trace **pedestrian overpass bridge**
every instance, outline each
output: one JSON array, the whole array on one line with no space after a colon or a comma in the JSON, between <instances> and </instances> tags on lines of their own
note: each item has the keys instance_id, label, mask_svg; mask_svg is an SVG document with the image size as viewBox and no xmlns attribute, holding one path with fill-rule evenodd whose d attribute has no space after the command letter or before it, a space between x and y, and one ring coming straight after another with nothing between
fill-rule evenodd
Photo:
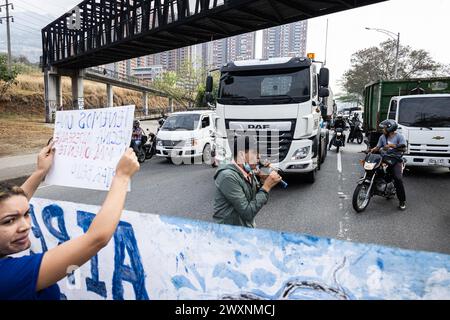
<instances>
[{"instance_id":1,"label":"pedestrian overpass bridge","mask_svg":"<svg viewBox=\"0 0 450 320\"><path fill-rule=\"evenodd\" d=\"M387 0L85 0L76 7L42 29L43 56L42 63L46 81L46 108L48 114L51 101L57 101L55 91L59 90L58 83L60 75L68 75L72 77L73 96L74 106L82 107L82 69L157 53L267 28L381 2Z\"/></svg>"}]
</instances>

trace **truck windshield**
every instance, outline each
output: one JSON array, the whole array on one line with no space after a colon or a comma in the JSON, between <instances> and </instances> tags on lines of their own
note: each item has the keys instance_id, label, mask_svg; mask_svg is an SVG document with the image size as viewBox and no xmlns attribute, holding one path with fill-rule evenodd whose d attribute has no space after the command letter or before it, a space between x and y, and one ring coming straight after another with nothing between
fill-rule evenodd
<instances>
[{"instance_id":1,"label":"truck windshield","mask_svg":"<svg viewBox=\"0 0 450 320\"><path fill-rule=\"evenodd\" d=\"M222 74L219 92L218 102L222 104L257 105L268 104L275 104L296 103L305 102L310 100L310 72L309 68L295 68L297 69L275 70L260 70L248 71L230 72Z\"/></svg>"},{"instance_id":2,"label":"truck windshield","mask_svg":"<svg viewBox=\"0 0 450 320\"><path fill-rule=\"evenodd\" d=\"M164 124L161 128L162 131L192 131L196 129L198 125L200 117L200 114L181 114L179 115L175 115L168 117Z\"/></svg>"},{"instance_id":3,"label":"truck windshield","mask_svg":"<svg viewBox=\"0 0 450 320\"><path fill-rule=\"evenodd\" d=\"M427 98L408 98L400 100L399 111L399 124L411 127L450 127L450 97L439 97Z\"/></svg>"}]
</instances>

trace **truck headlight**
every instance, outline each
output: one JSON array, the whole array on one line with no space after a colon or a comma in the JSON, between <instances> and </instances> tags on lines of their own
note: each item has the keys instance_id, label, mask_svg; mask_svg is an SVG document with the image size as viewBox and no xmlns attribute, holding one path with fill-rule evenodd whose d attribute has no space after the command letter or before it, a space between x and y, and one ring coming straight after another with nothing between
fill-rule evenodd
<instances>
[{"instance_id":1,"label":"truck headlight","mask_svg":"<svg viewBox=\"0 0 450 320\"><path fill-rule=\"evenodd\" d=\"M300 160L305 158L309 155L311 148L309 145L308 147L304 147L295 151L291 159L292 160Z\"/></svg>"},{"instance_id":2,"label":"truck headlight","mask_svg":"<svg viewBox=\"0 0 450 320\"><path fill-rule=\"evenodd\" d=\"M156 145L159 146L163 146L163 143L161 139L157 139L156 141Z\"/></svg>"},{"instance_id":3,"label":"truck headlight","mask_svg":"<svg viewBox=\"0 0 450 320\"><path fill-rule=\"evenodd\" d=\"M185 141L185 146L188 147L193 147L197 145L198 143L198 141L197 140L192 138L193 139L189 139Z\"/></svg>"}]
</instances>

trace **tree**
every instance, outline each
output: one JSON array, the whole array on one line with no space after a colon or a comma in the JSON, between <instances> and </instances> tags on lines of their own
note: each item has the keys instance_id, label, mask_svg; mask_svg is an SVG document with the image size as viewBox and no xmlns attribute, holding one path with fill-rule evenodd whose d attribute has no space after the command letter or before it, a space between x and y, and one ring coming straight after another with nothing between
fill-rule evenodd
<instances>
[{"instance_id":1,"label":"tree","mask_svg":"<svg viewBox=\"0 0 450 320\"><path fill-rule=\"evenodd\" d=\"M4 54L0 54L0 100L9 88L10 86L14 84L18 73L17 69L13 66L11 70L11 72L9 72L7 64L7 56Z\"/></svg>"},{"instance_id":2,"label":"tree","mask_svg":"<svg viewBox=\"0 0 450 320\"><path fill-rule=\"evenodd\" d=\"M172 98L177 102L181 103L183 99L184 93L182 89L177 86L178 81L178 77L177 72L169 71L162 74L161 76L154 80L153 85L154 88L161 91L165 93Z\"/></svg>"},{"instance_id":3,"label":"tree","mask_svg":"<svg viewBox=\"0 0 450 320\"><path fill-rule=\"evenodd\" d=\"M13 63L19 63L27 65L32 65L32 64L28 59L27 57L23 55L19 55L19 57L13 57L12 60Z\"/></svg>"},{"instance_id":4,"label":"tree","mask_svg":"<svg viewBox=\"0 0 450 320\"><path fill-rule=\"evenodd\" d=\"M396 47L396 41L390 40L381 43L379 47L372 47L361 50L353 54L351 60L351 68L344 73L341 84L346 93L345 98L351 97L357 99L352 101L361 101L364 89L367 84L380 80L394 79ZM398 79L404 79L418 77L440 76L449 71L445 66L433 60L428 51L420 49L414 49L409 46L400 46L399 52L398 71Z\"/></svg>"},{"instance_id":5,"label":"tree","mask_svg":"<svg viewBox=\"0 0 450 320\"><path fill-rule=\"evenodd\" d=\"M197 99L198 93L202 94L202 86L204 95L204 84L206 77L206 72L204 68L196 68L191 60L187 59L182 63L177 72L171 71L165 72L157 79L153 83L155 89L162 91L172 97L177 101L181 103L188 101L194 102L194 105L198 107Z\"/></svg>"},{"instance_id":6,"label":"tree","mask_svg":"<svg viewBox=\"0 0 450 320\"><path fill-rule=\"evenodd\" d=\"M190 101L196 101L199 91L201 94L202 86L204 91L204 84L206 77L206 70L202 67L195 67L194 63L188 59L183 62L183 63L178 71L179 81L179 86L183 88L185 92L185 98ZM200 59L196 64L201 65ZM199 106L196 102L194 106Z\"/></svg>"}]
</instances>

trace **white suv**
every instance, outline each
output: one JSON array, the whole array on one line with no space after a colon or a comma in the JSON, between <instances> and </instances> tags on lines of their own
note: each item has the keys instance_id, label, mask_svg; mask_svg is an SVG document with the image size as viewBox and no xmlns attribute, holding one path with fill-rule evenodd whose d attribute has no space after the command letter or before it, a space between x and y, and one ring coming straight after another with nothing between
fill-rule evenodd
<instances>
[{"instance_id":1,"label":"white suv","mask_svg":"<svg viewBox=\"0 0 450 320\"><path fill-rule=\"evenodd\" d=\"M177 112L168 117L159 131L156 138L156 156L160 157L164 157L176 164L180 164L187 159L200 159L204 162L209 164L211 160L211 152L214 143L215 129L214 124L216 115L213 111L198 111Z\"/></svg>"}]
</instances>

